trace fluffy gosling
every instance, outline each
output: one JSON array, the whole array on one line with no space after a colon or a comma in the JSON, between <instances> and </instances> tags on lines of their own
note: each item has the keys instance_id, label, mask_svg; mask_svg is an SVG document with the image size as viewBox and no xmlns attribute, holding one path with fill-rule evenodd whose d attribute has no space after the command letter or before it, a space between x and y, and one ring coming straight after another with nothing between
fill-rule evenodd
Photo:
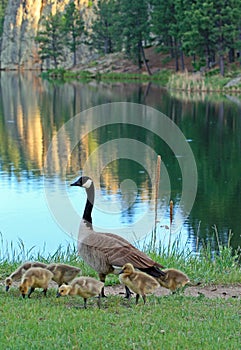
<instances>
[{"instance_id":1,"label":"fluffy gosling","mask_svg":"<svg viewBox=\"0 0 241 350\"><path fill-rule=\"evenodd\" d=\"M159 286L159 284L154 277L150 276L143 272L139 271L135 271L135 270L132 264L128 263L122 267L122 269L119 274L119 278L120 282L126 286L131 290L136 293L136 304L138 304L138 301L141 294L142 297L145 305L146 301L146 294L152 294Z\"/></svg>"},{"instance_id":2,"label":"fluffy gosling","mask_svg":"<svg viewBox=\"0 0 241 350\"><path fill-rule=\"evenodd\" d=\"M166 269L162 271L165 272L165 276L164 277L162 276L158 278L158 282L161 283L159 284L165 288L170 289L173 293L178 289L183 287L187 284L191 282L190 281L187 275L180 271L175 269L169 268L171 269Z\"/></svg>"},{"instance_id":3,"label":"fluffy gosling","mask_svg":"<svg viewBox=\"0 0 241 350\"><path fill-rule=\"evenodd\" d=\"M61 264L54 263L47 265L47 267L46 268L53 273L53 278L51 279L57 283L59 287L63 284L67 284L71 281L80 273L81 273L81 269L80 268L71 266L66 264Z\"/></svg>"},{"instance_id":4,"label":"fluffy gosling","mask_svg":"<svg viewBox=\"0 0 241 350\"><path fill-rule=\"evenodd\" d=\"M46 297L46 295L48 287L48 285L53 276L52 272L44 268L38 267L32 267L26 271L22 277L21 283L19 287L19 289L24 299L28 292L28 297L29 299L31 295L35 288L43 288L43 292Z\"/></svg>"},{"instance_id":5,"label":"fluffy gosling","mask_svg":"<svg viewBox=\"0 0 241 350\"><path fill-rule=\"evenodd\" d=\"M84 300L84 307L86 310L87 306L87 299L94 296L98 295L98 297L97 304L100 309L100 297L101 291L104 285L104 283L93 278L89 277L80 277L73 280L70 285L64 285L60 286L58 292L57 297L68 295L77 295L81 296Z\"/></svg>"},{"instance_id":6,"label":"fluffy gosling","mask_svg":"<svg viewBox=\"0 0 241 350\"><path fill-rule=\"evenodd\" d=\"M17 281L20 280L23 275L29 268L34 267L40 267L45 268L47 265L43 263L39 262L25 262L20 266L13 272L12 272L10 276L5 279L5 285L6 293L12 285L13 281Z\"/></svg>"}]
</instances>

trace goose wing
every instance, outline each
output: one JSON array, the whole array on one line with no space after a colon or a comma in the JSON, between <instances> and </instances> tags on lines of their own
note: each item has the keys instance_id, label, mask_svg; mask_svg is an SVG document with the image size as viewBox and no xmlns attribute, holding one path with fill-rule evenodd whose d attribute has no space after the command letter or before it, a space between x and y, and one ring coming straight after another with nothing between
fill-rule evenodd
<instances>
[{"instance_id":1,"label":"goose wing","mask_svg":"<svg viewBox=\"0 0 241 350\"><path fill-rule=\"evenodd\" d=\"M90 234L82 240L82 244L87 245L94 250L98 251L107 259L109 264L115 266L122 267L126 263L132 263L134 267L140 269L144 271L146 269L151 271L154 266L156 271L163 267L163 266L155 262L144 253L136 248L123 238L117 235L109 233L94 233Z\"/></svg>"}]
</instances>

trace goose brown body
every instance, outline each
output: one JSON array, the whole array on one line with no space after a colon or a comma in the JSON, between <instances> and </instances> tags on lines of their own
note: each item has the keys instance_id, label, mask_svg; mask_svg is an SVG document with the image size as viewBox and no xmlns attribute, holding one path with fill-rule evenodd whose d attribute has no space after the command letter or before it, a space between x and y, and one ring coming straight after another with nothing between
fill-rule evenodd
<instances>
[{"instance_id":1,"label":"goose brown body","mask_svg":"<svg viewBox=\"0 0 241 350\"><path fill-rule=\"evenodd\" d=\"M65 264L57 263L48 264L46 268L53 273L53 274L52 280L55 281L60 287L63 283L67 284L71 281L80 273L81 273L81 269L80 268Z\"/></svg>"},{"instance_id":2,"label":"goose brown body","mask_svg":"<svg viewBox=\"0 0 241 350\"><path fill-rule=\"evenodd\" d=\"M57 296L73 295L77 295L81 296L84 300L84 307L86 308L87 299L94 296L100 296L104 283L95 279L91 277L86 277L82 277L76 278L72 281L70 285L63 285L59 287L58 294ZM98 297L98 305L100 308L100 301Z\"/></svg>"},{"instance_id":3,"label":"goose brown body","mask_svg":"<svg viewBox=\"0 0 241 350\"><path fill-rule=\"evenodd\" d=\"M29 268L34 267L40 267L45 268L47 265L43 263L39 262L33 262L29 261L31 262L26 262L21 265L13 272L12 272L10 276L5 279L5 283L6 291L8 291L11 286L13 282L14 281L20 281L23 275Z\"/></svg>"},{"instance_id":4,"label":"goose brown body","mask_svg":"<svg viewBox=\"0 0 241 350\"><path fill-rule=\"evenodd\" d=\"M86 176L81 177L74 183L70 186L77 186L85 188L87 195L87 199L82 221L80 226L78 240L78 252L85 262L98 272L101 281L105 282L106 275L114 273L116 267L120 268L127 262L132 263L134 267L154 277L165 276L161 269L162 265L154 261L145 254L136 248L125 239L115 234L110 233L94 232L92 225L92 215L91 215L94 202L94 185L92 180ZM102 296L104 296L104 287L102 291Z\"/></svg>"},{"instance_id":5,"label":"goose brown body","mask_svg":"<svg viewBox=\"0 0 241 350\"><path fill-rule=\"evenodd\" d=\"M30 297L35 288L43 288L44 295L46 296L48 285L53 276L52 272L44 268L38 267L32 267L26 271L22 277L21 283L19 287L19 289L23 297L24 297L28 294L29 299Z\"/></svg>"},{"instance_id":6,"label":"goose brown body","mask_svg":"<svg viewBox=\"0 0 241 350\"><path fill-rule=\"evenodd\" d=\"M128 287L131 290L136 293L136 305L138 302L139 296L141 295L145 304L146 301L146 295L148 294L152 294L159 286L159 284L156 279L151 276L146 274L146 273L139 271L135 271L135 270L132 264L128 263L123 266L123 267L119 275L119 279L121 283Z\"/></svg>"},{"instance_id":7,"label":"goose brown body","mask_svg":"<svg viewBox=\"0 0 241 350\"><path fill-rule=\"evenodd\" d=\"M173 292L174 292L178 289L183 287L187 284L191 282L190 281L187 275L184 273L182 271L170 268L171 269L167 269L163 270L165 272L165 276L160 276L162 277L158 278L158 282L161 283L159 284L165 288L169 289Z\"/></svg>"}]
</instances>

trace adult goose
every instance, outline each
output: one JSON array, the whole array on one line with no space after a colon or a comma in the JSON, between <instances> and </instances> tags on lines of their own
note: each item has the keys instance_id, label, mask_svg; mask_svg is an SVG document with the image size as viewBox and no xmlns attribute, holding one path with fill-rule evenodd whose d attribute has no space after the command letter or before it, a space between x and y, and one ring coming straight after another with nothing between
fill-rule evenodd
<instances>
[{"instance_id":1,"label":"adult goose","mask_svg":"<svg viewBox=\"0 0 241 350\"><path fill-rule=\"evenodd\" d=\"M120 268L127 263L131 263L136 268L154 277L158 278L166 274L159 268L163 268L162 265L154 261L145 254L133 246L125 239L115 234L110 233L94 232L92 225L92 212L95 196L95 189L92 179L86 176L82 176L75 182L70 185L73 186L78 186L84 188L87 194L87 198L82 221L81 221L78 238L78 251L83 260L95 270L99 275L100 280L104 282L108 274L114 273L115 267ZM129 289L126 287L126 296L129 297L130 293ZM101 293L101 297L105 296L103 287Z\"/></svg>"}]
</instances>

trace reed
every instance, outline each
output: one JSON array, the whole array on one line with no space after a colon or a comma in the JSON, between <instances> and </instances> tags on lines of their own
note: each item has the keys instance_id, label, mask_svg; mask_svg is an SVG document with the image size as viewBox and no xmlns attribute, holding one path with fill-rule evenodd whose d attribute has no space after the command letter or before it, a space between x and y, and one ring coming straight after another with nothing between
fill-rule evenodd
<instances>
[{"instance_id":1,"label":"reed","mask_svg":"<svg viewBox=\"0 0 241 350\"><path fill-rule=\"evenodd\" d=\"M172 229L173 215L173 202L171 199L169 209L169 237L168 248L168 252L170 252L171 242Z\"/></svg>"},{"instance_id":2,"label":"reed","mask_svg":"<svg viewBox=\"0 0 241 350\"><path fill-rule=\"evenodd\" d=\"M154 229L152 232L152 244L154 249L155 249L156 243L157 223L157 217L158 201L159 189L160 183L160 179L161 161L161 156L159 155L158 154L156 166L155 181L155 190L154 207L154 211L155 215L154 222Z\"/></svg>"}]
</instances>

